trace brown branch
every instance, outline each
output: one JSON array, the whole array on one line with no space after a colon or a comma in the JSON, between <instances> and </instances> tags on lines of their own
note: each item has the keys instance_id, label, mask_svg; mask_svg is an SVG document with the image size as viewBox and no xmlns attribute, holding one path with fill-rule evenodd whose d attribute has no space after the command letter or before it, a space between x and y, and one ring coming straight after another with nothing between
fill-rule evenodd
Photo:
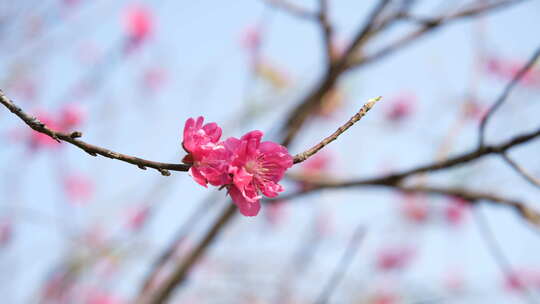
<instances>
[{"instance_id":1,"label":"brown branch","mask_svg":"<svg viewBox=\"0 0 540 304\"><path fill-rule=\"evenodd\" d=\"M208 247L219 233L234 216L236 213L236 207L231 201L200 242L186 257L183 262L176 267L171 276L167 279L163 285L157 287L156 291L150 293L146 293L139 297L134 303L141 304L145 304L164 303L172 293L172 292L176 286L183 283L192 267L202 256Z\"/></svg>"},{"instance_id":2,"label":"brown branch","mask_svg":"<svg viewBox=\"0 0 540 304\"><path fill-rule=\"evenodd\" d=\"M77 132L65 133L52 130L36 118L24 112L21 108L16 105L0 90L0 103L16 115L35 131L42 133L49 136L59 142L64 141L76 146L91 155L94 156L100 155L108 158L115 159L135 165L141 169L145 170L147 167L155 169L165 176L169 176L170 174L169 170L176 171L189 171L189 165L183 164L177 164L157 162L119 153L97 146L89 144L76 138L82 137L82 132Z\"/></svg>"},{"instance_id":3,"label":"brown branch","mask_svg":"<svg viewBox=\"0 0 540 304\"><path fill-rule=\"evenodd\" d=\"M305 194L324 189L338 189L354 187L385 187L394 189L399 191L413 193L422 193L458 197L463 199L472 203L476 203L484 201L503 206L511 207L522 217L530 223L539 228L540 228L540 213L534 209L519 201L502 197L498 195L491 193L478 192L464 188L449 188L417 185L411 186L407 186L398 181L394 182L386 182L384 178L360 181L351 181L339 182L323 181L319 182L315 179L312 179L300 176L293 176L294 180L307 184L306 189L281 197L280 200L285 200L292 199Z\"/></svg>"},{"instance_id":4,"label":"brown branch","mask_svg":"<svg viewBox=\"0 0 540 304\"><path fill-rule=\"evenodd\" d=\"M501 155L504 160L520 175L527 181L534 186L539 187L540 187L540 179L537 178L532 175L523 168L513 160L509 157L507 153L502 153Z\"/></svg>"},{"instance_id":5,"label":"brown branch","mask_svg":"<svg viewBox=\"0 0 540 304\"><path fill-rule=\"evenodd\" d=\"M291 112L288 116L281 130L284 136L283 143L286 147L289 145L307 119L320 104L324 95L333 88L339 78L346 69L349 59L367 38L374 27L377 18L388 4L390 0L380 0L368 17L366 23L359 30L342 56L331 65L327 67L326 73L321 80L316 86Z\"/></svg>"},{"instance_id":6,"label":"brown branch","mask_svg":"<svg viewBox=\"0 0 540 304\"><path fill-rule=\"evenodd\" d=\"M520 135L498 145L485 146L463 154L441 161L430 163L407 170L372 178L351 180L347 181L337 181L327 180L323 181L317 180L311 180L306 177L292 177L298 180L309 183L311 186L297 193L280 197L280 199L287 199L296 195L325 189L336 188L345 188L361 186L394 186L403 180L413 175L441 170L463 165L469 162L477 160L487 155L504 153L514 147L526 143L535 138L540 136L540 128L534 131Z\"/></svg>"},{"instance_id":7,"label":"brown branch","mask_svg":"<svg viewBox=\"0 0 540 304\"><path fill-rule=\"evenodd\" d=\"M516 73L512 79L506 86L501 94L489 109L486 115L482 119L480 123L479 130L478 146L484 145L485 139L485 129L489 120L493 115L496 110L505 102L512 90L517 84L525 75L532 67L540 56L540 46L539 46L524 66Z\"/></svg>"},{"instance_id":8,"label":"brown branch","mask_svg":"<svg viewBox=\"0 0 540 304\"><path fill-rule=\"evenodd\" d=\"M311 148L305 151L294 156L294 160L293 163L296 164L300 163L306 160L315 154L320 150L335 140L348 129L362 118L382 97L381 96L371 99L353 116L346 123L340 127L332 134Z\"/></svg>"},{"instance_id":9,"label":"brown branch","mask_svg":"<svg viewBox=\"0 0 540 304\"><path fill-rule=\"evenodd\" d=\"M266 4L275 8L280 9L292 15L301 19L313 20L317 20L317 14L309 11L303 8L285 0L263 0Z\"/></svg>"},{"instance_id":10,"label":"brown branch","mask_svg":"<svg viewBox=\"0 0 540 304\"><path fill-rule=\"evenodd\" d=\"M149 290L149 287L154 278L160 270L162 265L170 255L175 248L171 246L153 268L153 270L147 278L140 293L136 303L141 304L152 304L163 303L171 294L175 287L183 283L188 275L189 271L202 256L221 231L234 217L236 209L235 205L229 201L229 206L225 209L218 219L208 231L201 242L197 246L176 268L163 285L158 287L155 291ZM295 164L300 163L316 153L335 139L363 117L374 105L381 97L370 99L350 120L331 135L310 149L295 156L294 161Z\"/></svg>"},{"instance_id":11,"label":"brown branch","mask_svg":"<svg viewBox=\"0 0 540 304\"><path fill-rule=\"evenodd\" d=\"M443 188L437 187L415 186L398 186L398 189L405 192L419 192L424 193L458 197L463 199L472 203L476 203L484 201L513 208L520 216L538 228L540 228L540 213L536 210L529 207L524 203L517 200L510 199L499 196L492 193L487 193L477 192L461 188Z\"/></svg>"},{"instance_id":12,"label":"brown branch","mask_svg":"<svg viewBox=\"0 0 540 304\"><path fill-rule=\"evenodd\" d=\"M327 62L328 66L332 65L335 59L335 55L333 47L333 29L328 17L328 13L329 9L328 4L328 0L319 0L319 10L318 17L319 25L321 29L323 36L323 42L326 54Z\"/></svg>"},{"instance_id":13,"label":"brown branch","mask_svg":"<svg viewBox=\"0 0 540 304\"><path fill-rule=\"evenodd\" d=\"M348 63L347 69L354 69L369 63L375 62L416 41L425 35L461 19L471 17L477 16L493 12L511 5L518 4L527 0L502 0L493 3L478 5L474 5L470 8L464 9L448 16L441 16L433 18L421 18L421 19L406 15L407 20L416 19L418 20L416 21L424 26L419 29L414 31L400 38L394 42L374 53L357 59Z\"/></svg>"},{"instance_id":14,"label":"brown branch","mask_svg":"<svg viewBox=\"0 0 540 304\"><path fill-rule=\"evenodd\" d=\"M282 130L285 134L282 144L288 147L308 117L318 105L320 101L329 90L333 88L338 79L347 68L347 63L350 59L349 58L355 51L360 43L364 43L366 38L373 29L376 18L384 8L389 1L382 0L369 17L365 27L359 32L343 56L333 65L328 67L327 73L311 92L307 95L291 113L288 117ZM235 206L231 203L229 207L225 210L205 235L203 239L181 264L177 265L176 269L173 271L173 275L160 290L152 295L143 295L146 297L138 299L137 303L163 303L170 295L175 287L183 282L189 270L204 253L209 246L215 239L223 228L231 221L235 214ZM386 182L392 180L397 181L400 177L391 176ZM306 17L306 15L300 14L300 16ZM269 0L268 2L277 2Z\"/></svg>"},{"instance_id":15,"label":"brown branch","mask_svg":"<svg viewBox=\"0 0 540 304\"><path fill-rule=\"evenodd\" d=\"M218 191L207 197L200 205L198 205L188 218L177 231L173 241L169 244L168 248L162 252L158 258L151 267L151 270L145 278L139 296L140 296L152 289L152 284L157 281L157 277L162 273L167 263L174 255L181 243L195 227L196 222L204 216L217 199L216 195Z\"/></svg>"}]
</instances>

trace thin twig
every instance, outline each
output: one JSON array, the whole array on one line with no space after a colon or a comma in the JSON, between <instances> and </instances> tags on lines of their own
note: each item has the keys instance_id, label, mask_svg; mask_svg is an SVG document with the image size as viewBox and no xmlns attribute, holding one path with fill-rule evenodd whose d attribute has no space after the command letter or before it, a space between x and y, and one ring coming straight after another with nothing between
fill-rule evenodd
<instances>
[{"instance_id":1,"label":"thin twig","mask_svg":"<svg viewBox=\"0 0 540 304\"><path fill-rule=\"evenodd\" d=\"M207 248L222 230L229 221L233 218L236 213L236 205L230 202L222 213L214 223L197 246L188 254L181 264L176 267L169 279L165 281L163 285L157 287L155 291L142 294L135 302L138 304L151 304L164 303L172 293L172 292L176 286L184 282L189 272L193 266L203 255Z\"/></svg>"},{"instance_id":2,"label":"thin twig","mask_svg":"<svg viewBox=\"0 0 540 304\"><path fill-rule=\"evenodd\" d=\"M346 123L340 127L332 134L311 148L299 154L295 155L293 164L297 164L303 162L336 139L348 129L362 118L382 97L371 98L354 116L352 116Z\"/></svg>"},{"instance_id":3,"label":"thin twig","mask_svg":"<svg viewBox=\"0 0 540 304\"><path fill-rule=\"evenodd\" d=\"M360 246L362 241L365 237L365 229L363 224L357 227L344 253L337 266L333 272L329 280L324 288L315 303L319 304L323 304L327 303L331 296L333 292L341 281L352 261Z\"/></svg>"},{"instance_id":4,"label":"thin twig","mask_svg":"<svg viewBox=\"0 0 540 304\"><path fill-rule=\"evenodd\" d=\"M501 153L502 158L520 175L527 181L531 184L537 187L540 187L540 179L537 178L533 176L513 160L509 157L507 153Z\"/></svg>"},{"instance_id":5,"label":"thin twig","mask_svg":"<svg viewBox=\"0 0 540 304\"><path fill-rule=\"evenodd\" d=\"M321 29L323 37L323 42L326 54L327 60L327 65L330 66L333 64L335 57L333 46L333 29L330 23L328 15L329 8L328 4L328 0L319 0L319 11L318 15L319 25Z\"/></svg>"},{"instance_id":6,"label":"thin twig","mask_svg":"<svg viewBox=\"0 0 540 304\"><path fill-rule=\"evenodd\" d=\"M473 209L473 214L482 238L486 244L488 248L490 253L498 265L502 273L504 278L509 275L513 274L512 267L508 259L504 254L501 247L496 238L488 223L486 218L479 208ZM523 288L524 291L523 296L525 301L529 303L538 303L527 286L522 282L520 278L516 276L516 280L520 280L520 284Z\"/></svg>"},{"instance_id":7,"label":"thin twig","mask_svg":"<svg viewBox=\"0 0 540 304\"><path fill-rule=\"evenodd\" d=\"M527 0L503 0L494 3L475 5L470 8L464 9L448 16L445 15L433 18L423 18L421 23L423 26L419 29L409 33L387 46L372 54L361 57L349 62L347 66L349 70L355 69L366 64L375 62L408 45L416 41L420 38L442 27L464 18L472 17L496 11L511 5L518 4ZM410 16L409 16L409 18L415 18Z\"/></svg>"},{"instance_id":8,"label":"thin twig","mask_svg":"<svg viewBox=\"0 0 540 304\"><path fill-rule=\"evenodd\" d=\"M317 20L317 14L307 10L301 7L289 2L285 0L262 0L267 4L271 6L282 10L292 15L301 19L312 20Z\"/></svg>"},{"instance_id":9,"label":"thin twig","mask_svg":"<svg viewBox=\"0 0 540 304\"><path fill-rule=\"evenodd\" d=\"M482 119L480 123L479 130L478 146L480 147L484 145L485 139L485 129L489 120L493 115L493 114L505 101L509 95L512 90L517 84L525 75L536 62L540 55L540 46L539 46L524 66L516 73L512 79L506 86L501 94L494 103L489 109L487 113Z\"/></svg>"},{"instance_id":10,"label":"thin twig","mask_svg":"<svg viewBox=\"0 0 540 304\"><path fill-rule=\"evenodd\" d=\"M407 178L416 174L437 171L463 165L469 162L477 160L487 155L504 153L512 148L530 141L535 138L540 136L540 129L519 135L509 140L498 145L491 145L482 147L442 161L437 161L406 170L372 178L351 180L338 182L331 181L327 181L320 183L315 183L308 189L303 191L312 191L324 188L340 188L353 187L363 185L394 185Z\"/></svg>"},{"instance_id":11,"label":"thin twig","mask_svg":"<svg viewBox=\"0 0 540 304\"><path fill-rule=\"evenodd\" d=\"M346 71L347 63L361 44L365 42L374 26L375 21L389 2L389 0L380 0L368 17L364 25L360 28L342 56L337 59L332 65L327 66L325 75L311 92L303 98L301 102L291 111L281 129L283 136L283 145L288 146L295 137L306 120L321 103L324 97L335 85L339 78Z\"/></svg>"},{"instance_id":12,"label":"thin twig","mask_svg":"<svg viewBox=\"0 0 540 304\"><path fill-rule=\"evenodd\" d=\"M157 162L143 159L138 157L123 154L116 152L97 146L89 144L76 138L82 137L82 132L77 132L65 133L52 130L36 118L24 112L21 108L16 105L0 90L0 103L3 105L22 120L31 128L36 131L49 136L58 142L62 141L67 142L78 147L93 156L101 155L108 158L115 159L135 165L141 169L145 170L147 167L155 169L165 176L169 176L170 174L169 170L176 171L188 171L191 166L184 164L177 164Z\"/></svg>"},{"instance_id":13,"label":"thin twig","mask_svg":"<svg viewBox=\"0 0 540 304\"><path fill-rule=\"evenodd\" d=\"M148 274L144 280L139 296L141 296L150 290L157 277L162 273L163 269L167 263L175 253L183 241L195 227L196 222L204 216L208 211L211 205L214 204L217 199L216 192L211 195L200 204L196 208L178 230L173 241L169 245L165 251L158 257L151 267L152 270L148 272Z\"/></svg>"},{"instance_id":14,"label":"thin twig","mask_svg":"<svg viewBox=\"0 0 540 304\"><path fill-rule=\"evenodd\" d=\"M530 207L526 204L520 201L503 197L492 193L487 193L479 192L463 188L448 188L418 185L412 186L405 186L400 181L390 182L384 178L360 181L349 181L333 182L325 181L319 182L305 178L296 176L294 179L302 182L308 185L305 189L280 197L283 200L289 200L306 194L324 189L336 189L366 187L385 187L404 192L423 193L435 195L441 195L454 197L458 197L473 203L484 201L494 204L509 207L515 211L524 219L535 227L540 228L540 212Z\"/></svg>"}]
</instances>

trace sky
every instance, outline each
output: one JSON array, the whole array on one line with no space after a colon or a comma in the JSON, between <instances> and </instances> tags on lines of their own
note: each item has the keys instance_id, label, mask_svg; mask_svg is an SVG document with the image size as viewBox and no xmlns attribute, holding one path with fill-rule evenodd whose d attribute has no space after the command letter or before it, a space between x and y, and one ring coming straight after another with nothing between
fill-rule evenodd
<instances>
[{"instance_id":1,"label":"sky","mask_svg":"<svg viewBox=\"0 0 540 304\"><path fill-rule=\"evenodd\" d=\"M180 162L184 154L180 144L185 119L201 115L223 127L225 136L239 136L252 129L262 130L268 140L277 140L277 131L285 116L316 83L324 71L321 33L314 23L265 6L262 1L137 1L151 11L155 22L152 34L131 52L126 52L125 15L132 1L81 0L68 9L62 1L21 1L18 11L6 4L0 6L0 38L4 46L0 51L0 88L29 113L60 113L66 104L78 104L87 115L78 127L85 141L119 152L157 161ZM435 196L426 197L432 215L427 223L418 226L405 221L399 208L404 198L393 191L370 188L344 190L325 190L289 201L279 225L273 226L268 219L270 207L264 207L259 217L237 217L218 240L177 297L178 303L255 303L254 297L270 302L277 296L280 284L288 278L298 302L314 302L359 225L367 232L341 284L334 292L331 303L352 303L386 289L398 295L404 304L441 296L445 303L523 303L523 294L505 291L501 271L482 238L471 212L460 227L452 227L441 218L449 199ZM68 257L92 255L91 237L107 239L116 249L113 274L102 280L96 274L84 276L84 283L128 299L136 295L142 279L153 262L204 199L215 194L184 242L187 248L195 244L226 203L225 192L202 188L183 172L174 172L170 177L102 157L92 157L74 147L29 149L25 125L6 110L0 112L1 217L13 223L13 238L0 252L0 265L3 275L2 293L8 303L35 303L41 286ZM375 176L390 170L406 169L434 161L445 142L450 156L476 147L478 121L460 123L459 111L471 90L480 104L487 107L498 97L507 81L479 69L477 57L480 49L491 57L524 63L540 43L534 36L540 27L540 2L528 1L476 21L456 21L382 60L350 72L339 82L344 103L328 117L310 119L289 149L291 154L301 152L334 131L370 98L382 95L384 100L326 150L332 160L328 176L341 179ZM527 183L497 157L487 157L472 164L413 179L435 185L463 186L522 200L540 209L538 188ZM540 273L538 230L527 225L513 210L483 202L477 208L487 219L511 266ZM487 143L497 143L538 126L540 85L518 87L487 127ZM345 45L368 13L373 1L331 0L330 20L334 23L336 45ZM377 270L374 262L380 249L398 244L416 249L416 256L406 270L386 273ZM268 71L254 75L242 38L258 24L264 28L260 56ZM510 155L539 177L538 141L513 149ZM66 192L65 179L82 176L92 184L90 197L74 203ZM390 121L386 114L400 96L414 95L413 111L401 122ZM130 233L125 224L131 211L148 204L152 211L144 230ZM313 258L304 273L290 274L292 258L304 244L310 244ZM422 0L413 11L419 16L430 16L446 7L468 3ZM368 55L412 27L404 23L365 48ZM465 289L456 295L444 288L444 279L454 272L464 280ZM322 220L330 227L315 244L306 241ZM142 79L150 71L165 75L154 91ZM308 9L317 9L316 1L292 1ZM16 87L30 82L36 93ZM295 190L295 182L285 181L287 191ZM83 80L90 93L79 93ZM532 297L540 298L537 288Z\"/></svg>"}]
</instances>

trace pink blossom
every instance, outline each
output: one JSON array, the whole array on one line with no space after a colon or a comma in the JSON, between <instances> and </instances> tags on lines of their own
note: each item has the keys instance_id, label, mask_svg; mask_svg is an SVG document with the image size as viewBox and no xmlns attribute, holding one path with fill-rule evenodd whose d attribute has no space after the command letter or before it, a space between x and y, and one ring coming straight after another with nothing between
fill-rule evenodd
<instances>
[{"instance_id":1,"label":"pink blossom","mask_svg":"<svg viewBox=\"0 0 540 304\"><path fill-rule=\"evenodd\" d=\"M126 32L129 38L128 50L131 50L136 47L140 45L143 41L147 40L152 33L154 25L153 18L152 14L149 8L140 4L135 4L128 7L126 10L124 17L124 23Z\"/></svg>"},{"instance_id":2,"label":"pink blossom","mask_svg":"<svg viewBox=\"0 0 540 304\"><path fill-rule=\"evenodd\" d=\"M325 172L329 167L333 160L333 156L326 150L324 150L319 152L302 163L302 168L303 174L312 175L318 175Z\"/></svg>"},{"instance_id":3,"label":"pink blossom","mask_svg":"<svg viewBox=\"0 0 540 304\"><path fill-rule=\"evenodd\" d=\"M526 288L540 288L540 272L536 269L531 268L519 267L506 274L504 282L504 285L508 291L517 292L522 292L526 290Z\"/></svg>"},{"instance_id":4,"label":"pink blossom","mask_svg":"<svg viewBox=\"0 0 540 304\"><path fill-rule=\"evenodd\" d=\"M316 219L315 225L316 233L321 237L325 237L330 235L335 231L336 225L334 215L331 211L327 210L321 210L317 216Z\"/></svg>"},{"instance_id":5,"label":"pink blossom","mask_svg":"<svg viewBox=\"0 0 540 304\"><path fill-rule=\"evenodd\" d=\"M87 176L79 174L72 174L65 177L64 182L64 190L66 194L69 201L73 203L80 204L84 204L92 198L94 191L94 185L92 181Z\"/></svg>"},{"instance_id":6,"label":"pink blossom","mask_svg":"<svg viewBox=\"0 0 540 304\"><path fill-rule=\"evenodd\" d=\"M80 104L75 103L71 103L64 106L60 111L60 117L58 122L59 126L62 131L68 131L81 124L85 117L85 113Z\"/></svg>"},{"instance_id":7,"label":"pink blossom","mask_svg":"<svg viewBox=\"0 0 540 304\"><path fill-rule=\"evenodd\" d=\"M226 187L233 200L243 215L250 216L256 216L260 209L259 201L262 196L275 197L284 190L282 186L278 184L287 169L291 167L293 161L286 148L273 142L260 142L263 135L262 131L251 131L239 139L232 137L223 142L219 142L222 132L221 128L215 123L204 124L204 117L198 117L197 119L189 118L185 124L182 146L188 154L182 161L191 165L189 172L196 182L205 187L208 183L212 185Z\"/></svg>"},{"instance_id":8,"label":"pink blossom","mask_svg":"<svg viewBox=\"0 0 540 304\"><path fill-rule=\"evenodd\" d=\"M369 303L372 304L394 304L399 302L399 297L394 292L383 290L379 290L381 291L378 291L370 297L370 299Z\"/></svg>"},{"instance_id":9,"label":"pink blossom","mask_svg":"<svg viewBox=\"0 0 540 304\"><path fill-rule=\"evenodd\" d=\"M390 107L387 111L386 115L387 119L391 121L398 122L403 120L411 115L414 111L415 106L416 102L416 97L414 93L408 92L403 92L389 101Z\"/></svg>"},{"instance_id":10,"label":"pink blossom","mask_svg":"<svg viewBox=\"0 0 540 304\"><path fill-rule=\"evenodd\" d=\"M525 290L527 284L526 283L526 278L524 277L524 273L520 271L515 271L508 273L505 277L505 279L504 284L507 290L516 292L520 292Z\"/></svg>"},{"instance_id":11,"label":"pink blossom","mask_svg":"<svg viewBox=\"0 0 540 304\"><path fill-rule=\"evenodd\" d=\"M226 140L225 145L227 149L232 152L232 158L229 167L229 173L233 175L233 183L228 187L229 193L235 203L239 208L241 213L247 216L253 216L257 215L260 209L260 205L259 201L263 194L268 197L276 197L278 193L284 191L284 188L278 183L283 177L286 170L292 166L293 160L286 148L273 142L260 142L263 135L261 131L256 130L246 134L239 139L232 137Z\"/></svg>"},{"instance_id":12,"label":"pink blossom","mask_svg":"<svg viewBox=\"0 0 540 304\"><path fill-rule=\"evenodd\" d=\"M509 80L515 77L516 74L522 69L525 64L524 62L518 61L499 58L488 58L485 64L487 72L504 80ZM530 69L521 79L519 83L526 86L531 87L540 87L540 70Z\"/></svg>"},{"instance_id":13,"label":"pink blossom","mask_svg":"<svg viewBox=\"0 0 540 304\"><path fill-rule=\"evenodd\" d=\"M446 206L444 212L445 218L448 223L454 226L457 226L463 223L468 210L469 205L468 202L460 198L453 198Z\"/></svg>"},{"instance_id":14,"label":"pink blossom","mask_svg":"<svg viewBox=\"0 0 540 304\"><path fill-rule=\"evenodd\" d=\"M230 177L228 174L228 163L231 153L225 149L223 143L219 142L222 132L221 128L215 123L204 124L204 117L198 117L197 120L190 118L186 121L184 131L183 147L188 154L182 161L192 165L189 171L189 173L197 183L207 188L208 183L215 186L221 186L230 182Z\"/></svg>"},{"instance_id":15,"label":"pink blossom","mask_svg":"<svg viewBox=\"0 0 540 304\"><path fill-rule=\"evenodd\" d=\"M276 226L283 222L288 212L287 207L287 202L283 200L278 200L274 202L273 202L267 206L267 211L265 214L268 221L272 226Z\"/></svg>"},{"instance_id":16,"label":"pink blossom","mask_svg":"<svg viewBox=\"0 0 540 304\"><path fill-rule=\"evenodd\" d=\"M377 257L377 266L380 270L385 271L396 270L404 268L409 265L411 261L414 256L414 252L411 248L405 247L394 247L392 248L386 248L380 251Z\"/></svg>"},{"instance_id":17,"label":"pink blossom","mask_svg":"<svg viewBox=\"0 0 540 304\"><path fill-rule=\"evenodd\" d=\"M32 130L31 129L30 142L30 148L33 150L44 147L56 147L59 143L49 136L45 134ZM36 115L37 119L43 123L48 127L53 130L58 130L59 128L56 121L49 113L45 112L41 112Z\"/></svg>"},{"instance_id":18,"label":"pink blossom","mask_svg":"<svg viewBox=\"0 0 540 304\"><path fill-rule=\"evenodd\" d=\"M95 291L90 291L87 299L86 304L118 304L127 303L123 301L123 300L109 292L94 290Z\"/></svg>"},{"instance_id":19,"label":"pink blossom","mask_svg":"<svg viewBox=\"0 0 540 304\"><path fill-rule=\"evenodd\" d=\"M60 109L59 115L54 115L45 111L37 111L36 118L50 129L54 131L66 132L71 130L82 122L84 116L81 108L76 104L69 104ZM29 129L25 128L22 138L27 140L30 149L34 151L43 148L52 148L60 146L58 142L49 136L45 134ZM14 133L16 140L20 137Z\"/></svg>"},{"instance_id":20,"label":"pink blossom","mask_svg":"<svg viewBox=\"0 0 540 304\"><path fill-rule=\"evenodd\" d=\"M480 102L476 100L472 99L473 100L468 100L465 106L464 110L464 114L466 118L474 121L479 121L483 119L483 118L487 113L489 109L487 106L480 104Z\"/></svg>"},{"instance_id":21,"label":"pink blossom","mask_svg":"<svg viewBox=\"0 0 540 304\"><path fill-rule=\"evenodd\" d=\"M429 216L429 207L427 203L423 197L417 195L411 194L405 194L403 202L401 208L401 212L404 217L412 222L419 224L426 222Z\"/></svg>"},{"instance_id":22,"label":"pink blossom","mask_svg":"<svg viewBox=\"0 0 540 304\"><path fill-rule=\"evenodd\" d=\"M144 206L138 206L135 208L129 211L129 213L127 225L129 229L136 231L141 229L145 224L151 212L151 207L147 205L142 205Z\"/></svg>"},{"instance_id":23,"label":"pink blossom","mask_svg":"<svg viewBox=\"0 0 540 304\"><path fill-rule=\"evenodd\" d=\"M324 150L311 157L307 160L301 164L301 174L306 176L310 178L321 178L326 176L331 164L334 160L332 154L328 153L328 150ZM310 183L301 181L297 183L302 190L306 190L313 186Z\"/></svg>"},{"instance_id":24,"label":"pink blossom","mask_svg":"<svg viewBox=\"0 0 540 304\"><path fill-rule=\"evenodd\" d=\"M13 226L11 221L6 219L0 222L0 248L7 246L12 239L13 235Z\"/></svg>"},{"instance_id":25,"label":"pink blossom","mask_svg":"<svg viewBox=\"0 0 540 304\"><path fill-rule=\"evenodd\" d=\"M244 48L250 52L254 52L260 45L261 40L260 29L255 26L251 26L246 28L243 32L241 36L241 44Z\"/></svg>"},{"instance_id":26,"label":"pink blossom","mask_svg":"<svg viewBox=\"0 0 540 304\"><path fill-rule=\"evenodd\" d=\"M158 91L166 83L167 79L167 72L164 68L158 67L150 67L144 71L142 79L143 86L151 91Z\"/></svg>"},{"instance_id":27,"label":"pink blossom","mask_svg":"<svg viewBox=\"0 0 540 304\"><path fill-rule=\"evenodd\" d=\"M465 280L462 272L454 269L453 269L445 273L443 280L444 285L449 291L457 293L463 291L465 287Z\"/></svg>"}]
</instances>

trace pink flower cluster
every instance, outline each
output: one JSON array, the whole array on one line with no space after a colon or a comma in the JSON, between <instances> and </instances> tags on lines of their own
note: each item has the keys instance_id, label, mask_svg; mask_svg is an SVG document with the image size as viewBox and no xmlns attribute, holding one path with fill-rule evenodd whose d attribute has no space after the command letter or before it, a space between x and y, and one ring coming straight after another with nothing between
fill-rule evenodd
<instances>
[{"instance_id":1,"label":"pink flower cluster","mask_svg":"<svg viewBox=\"0 0 540 304\"><path fill-rule=\"evenodd\" d=\"M189 172L195 181L206 188L209 183L214 186L225 187L242 214L246 216L256 216L260 209L259 201L263 195L270 197L275 197L285 189L277 183L282 179L286 170L292 166L293 160L286 148L276 143L267 141L261 142L263 133L257 130L249 132L240 138L231 137L221 142L222 129L215 123L204 124L204 117L198 117L197 119L189 118L185 124L183 142L183 148L188 154L182 161L191 165Z\"/></svg>"}]
</instances>

